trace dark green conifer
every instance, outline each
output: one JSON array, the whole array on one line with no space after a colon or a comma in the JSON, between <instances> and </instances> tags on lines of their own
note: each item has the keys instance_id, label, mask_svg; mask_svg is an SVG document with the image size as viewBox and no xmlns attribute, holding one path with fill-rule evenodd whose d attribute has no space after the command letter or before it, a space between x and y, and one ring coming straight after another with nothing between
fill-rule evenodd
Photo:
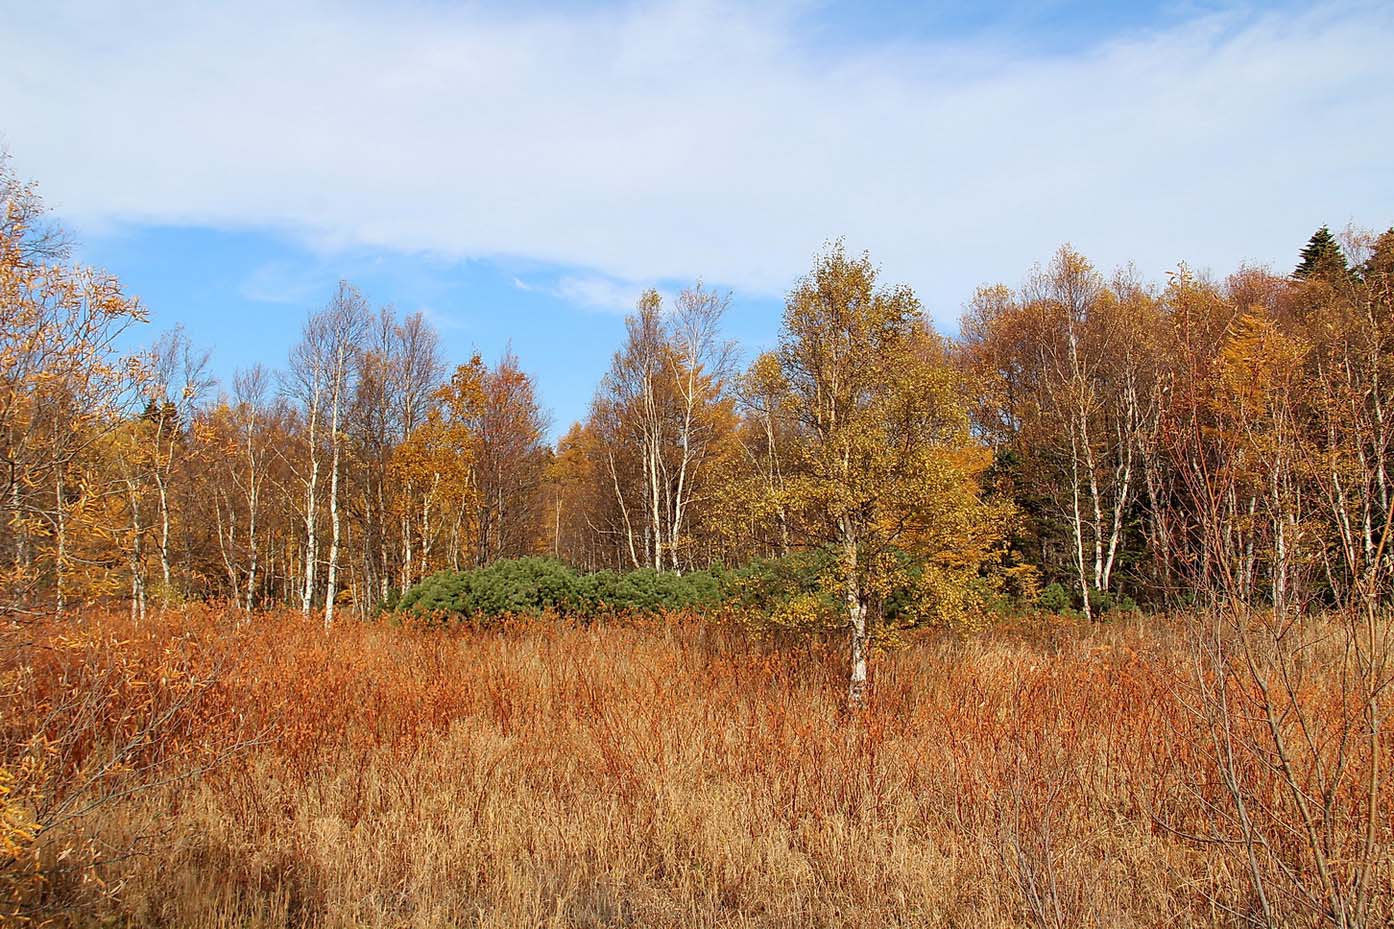
<instances>
[{"instance_id":1,"label":"dark green conifer","mask_svg":"<svg viewBox=\"0 0 1394 929\"><path fill-rule=\"evenodd\" d=\"M1313 235L1300 254L1301 260L1293 275L1299 279L1324 279L1333 283L1350 276L1350 271L1343 251L1327 226L1323 225Z\"/></svg>"}]
</instances>

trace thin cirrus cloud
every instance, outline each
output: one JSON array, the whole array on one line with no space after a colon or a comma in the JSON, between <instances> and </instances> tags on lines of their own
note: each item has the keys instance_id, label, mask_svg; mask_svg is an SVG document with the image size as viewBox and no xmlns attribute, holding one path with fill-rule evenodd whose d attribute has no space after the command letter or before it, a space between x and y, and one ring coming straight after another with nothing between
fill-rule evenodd
<instances>
[{"instance_id":1,"label":"thin cirrus cloud","mask_svg":"<svg viewBox=\"0 0 1394 929\"><path fill-rule=\"evenodd\" d=\"M783 292L829 237L872 252L890 278L910 282L945 319L980 282L1013 277L1067 239L1106 266L1133 260L1153 276L1184 259L1223 270L1245 260L1286 262L1316 224L1387 225L1394 217L1394 189L1387 166L1394 139L1394 6L1338 3L1271 11L1232 7L1062 51L1036 51L1009 36L980 34L839 44L811 41L802 21L817 10L797 3L754 8L710 1L500 12L483 6L247 3L220 5L100 4L57 0L7 13L0 51L13 78L0 83L0 126L22 171L38 178L61 214L85 229L148 223L275 229L319 250L373 248L581 270L519 281L588 308L626 307L645 281L707 280L759 296Z\"/></svg>"},{"instance_id":2,"label":"thin cirrus cloud","mask_svg":"<svg viewBox=\"0 0 1394 929\"><path fill-rule=\"evenodd\" d=\"M590 311L613 313L625 313L633 310L639 298L646 290L657 289L668 301L673 297L654 283L619 279L596 273L562 273L552 283L532 277L527 280L516 276L512 279L514 287L523 292L543 294Z\"/></svg>"},{"instance_id":3,"label":"thin cirrus cloud","mask_svg":"<svg viewBox=\"0 0 1394 929\"><path fill-rule=\"evenodd\" d=\"M259 265L245 277L240 286L241 297L254 302L280 304L291 306L305 306L319 299L334 283L332 275L317 266L303 266L281 261L273 261Z\"/></svg>"}]
</instances>

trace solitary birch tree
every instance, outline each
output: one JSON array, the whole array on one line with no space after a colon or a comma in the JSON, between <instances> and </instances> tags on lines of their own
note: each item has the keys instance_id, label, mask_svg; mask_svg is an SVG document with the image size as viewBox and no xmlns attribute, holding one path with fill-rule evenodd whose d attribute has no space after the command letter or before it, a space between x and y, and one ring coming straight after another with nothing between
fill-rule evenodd
<instances>
[{"instance_id":1,"label":"solitary birch tree","mask_svg":"<svg viewBox=\"0 0 1394 929\"><path fill-rule=\"evenodd\" d=\"M934 569L928 576L944 581L926 592L938 598L951 597L977 566L996 531L977 485L989 457L969 436L966 404L941 340L930 329L909 287L879 288L869 256L851 257L837 242L788 296L778 354L785 396L776 407L793 420L798 446L782 493L789 508L797 510L810 541L836 545L840 556L839 577L850 642L848 704L864 703L875 606L895 571L887 557L894 547L916 552Z\"/></svg>"}]
</instances>

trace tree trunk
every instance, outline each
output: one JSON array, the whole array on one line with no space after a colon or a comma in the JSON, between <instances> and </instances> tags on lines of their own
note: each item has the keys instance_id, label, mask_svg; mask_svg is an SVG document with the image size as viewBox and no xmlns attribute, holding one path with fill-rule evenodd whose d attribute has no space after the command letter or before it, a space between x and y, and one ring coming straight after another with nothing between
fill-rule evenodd
<instances>
[{"instance_id":1,"label":"tree trunk","mask_svg":"<svg viewBox=\"0 0 1394 929\"><path fill-rule=\"evenodd\" d=\"M131 522L132 540L129 563L131 574L131 616L133 620L143 622L146 612L146 597L143 573L143 546L142 542L144 529L140 520L138 499L134 483L128 482L128 497L131 508Z\"/></svg>"},{"instance_id":2,"label":"tree trunk","mask_svg":"<svg viewBox=\"0 0 1394 929\"><path fill-rule=\"evenodd\" d=\"M632 564L637 570L641 565L636 545L633 527L630 518L629 513L619 481L613 451L607 453L607 461L614 489L625 527L625 537Z\"/></svg>"},{"instance_id":3,"label":"tree trunk","mask_svg":"<svg viewBox=\"0 0 1394 929\"><path fill-rule=\"evenodd\" d=\"M848 610L850 641L850 658L848 700L849 707L860 708L865 705L867 685L867 637L866 606L862 599L856 543L854 539L848 538L844 543L844 561L847 574L845 591L846 605Z\"/></svg>"},{"instance_id":4,"label":"tree trunk","mask_svg":"<svg viewBox=\"0 0 1394 929\"><path fill-rule=\"evenodd\" d=\"M14 561L16 569L27 567L27 561L19 481L15 474L15 468L12 463L11 468L9 506L11 513L11 524L14 534Z\"/></svg>"},{"instance_id":5,"label":"tree trunk","mask_svg":"<svg viewBox=\"0 0 1394 929\"><path fill-rule=\"evenodd\" d=\"M250 613L254 608L254 596L258 567L258 557L259 551L257 546L256 527L259 494L255 482L255 472L252 476L253 481L248 500L249 508L249 521L247 539L249 550L249 566L246 587L246 610Z\"/></svg>"},{"instance_id":6,"label":"tree trunk","mask_svg":"<svg viewBox=\"0 0 1394 929\"><path fill-rule=\"evenodd\" d=\"M324 614L324 628L328 633L333 625L337 578L337 566L340 542L340 525L338 501L338 489L341 454L339 438L339 412L341 388L343 377L343 359L341 350L339 363L335 373L336 379L331 416L331 443L332 451L330 492L329 496L331 536L327 570L326 598Z\"/></svg>"},{"instance_id":7,"label":"tree trunk","mask_svg":"<svg viewBox=\"0 0 1394 929\"><path fill-rule=\"evenodd\" d=\"M62 614L66 606L64 582L66 554L66 504L61 469L55 482L56 520L55 592L57 613Z\"/></svg>"},{"instance_id":8,"label":"tree trunk","mask_svg":"<svg viewBox=\"0 0 1394 929\"><path fill-rule=\"evenodd\" d=\"M1077 573L1083 604L1083 609L1086 619L1092 622L1092 607L1090 601L1090 586L1088 581L1083 533L1083 515L1081 507L1081 497L1079 471L1078 441L1072 425L1071 430L1072 453L1071 458L1072 509L1071 520L1073 531Z\"/></svg>"},{"instance_id":9,"label":"tree trunk","mask_svg":"<svg viewBox=\"0 0 1394 929\"><path fill-rule=\"evenodd\" d=\"M162 611L168 609L170 599L171 579L172 574L168 549L169 545L170 523L167 488L165 478L159 474L157 468L156 479L160 508L161 527L159 543L162 575L161 606Z\"/></svg>"},{"instance_id":10,"label":"tree trunk","mask_svg":"<svg viewBox=\"0 0 1394 929\"><path fill-rule=\"evenodd\" d=\"M316 398L310 411L308 436L310 460L310 473L306 483L305 522L305 558L301 605L302 615L308 618L311 609L318 552L316 526L317 487L319 468L316 428L318 411L318 399Z\"/></svg>"}]
</instances>

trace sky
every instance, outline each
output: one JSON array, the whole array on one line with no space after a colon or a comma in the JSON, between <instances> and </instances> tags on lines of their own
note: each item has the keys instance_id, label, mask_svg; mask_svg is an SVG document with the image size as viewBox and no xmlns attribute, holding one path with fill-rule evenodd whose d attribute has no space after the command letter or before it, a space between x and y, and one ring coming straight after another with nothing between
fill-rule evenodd
<instances>
[{"instance_id":1,"label":"sky","mask_svg":"<svg viewBox=\"0 0 1394 929\"><path fill-rule=\"evenodd\" d=\"M512 349L535 378L557 434L581 416L623 335L623 316L646 286L671 294L697 279L732 295L727 330L750 354L774 343L784 295L831 238L872 255L887 282L910 284L946 334L979 284L1015 283L1067 241L1105 270L1130 262L1155 281L1181 261L1222 274L1248 261L1286 271L1317 226L1387 228L1394 216L1394 3L816 2L452 2L448 0L185 3L0 0L0 142L79 242L78 258L113 271L150 311L148 338L181 324L224 379L254 361L281 366L308 313L324 305L340 278L354 282L372 302L424 314L439 328L450 364Z\"/></svg>"}]
</instances>

